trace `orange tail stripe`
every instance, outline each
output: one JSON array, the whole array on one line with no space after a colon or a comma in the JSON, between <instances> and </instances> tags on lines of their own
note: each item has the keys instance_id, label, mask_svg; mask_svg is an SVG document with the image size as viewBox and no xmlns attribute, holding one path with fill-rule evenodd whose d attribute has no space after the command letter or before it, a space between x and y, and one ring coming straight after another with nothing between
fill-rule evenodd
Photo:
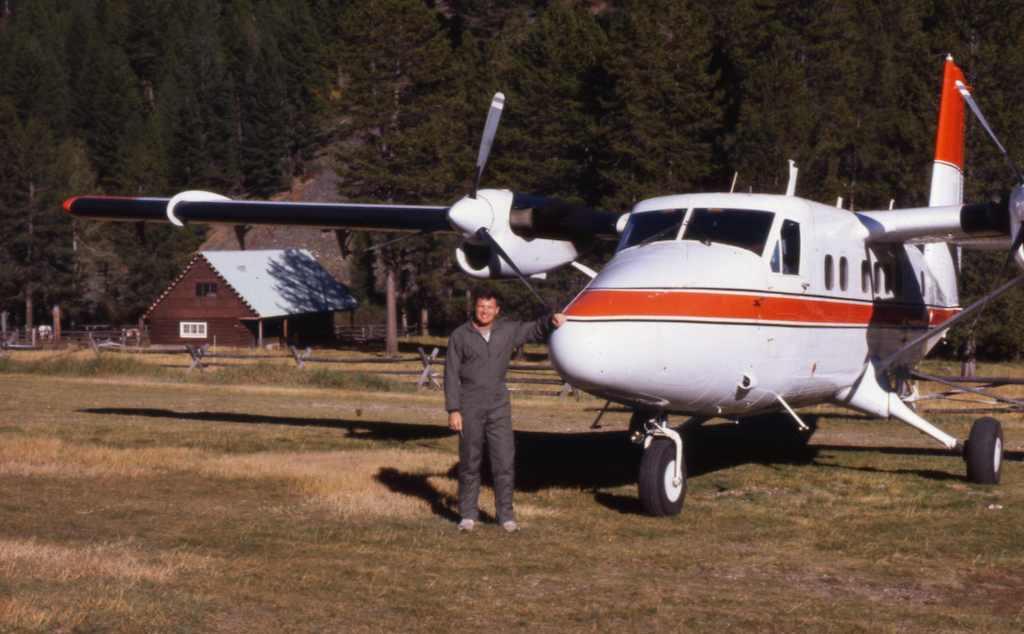
<instances>
[{"instance_id":1,"label":"orange tail stripe","mask_svg":"<svg viewBox=\"0 0 1024 634\"><path fill-rule=\"evenodd\" d=\"M954 85L957 80L967 83L961 69L955 64L951 58L947 58L945 65L936 143L935 160L955 165L963 170L964 162L965 103Z\"/></svg>"}]
</instances>

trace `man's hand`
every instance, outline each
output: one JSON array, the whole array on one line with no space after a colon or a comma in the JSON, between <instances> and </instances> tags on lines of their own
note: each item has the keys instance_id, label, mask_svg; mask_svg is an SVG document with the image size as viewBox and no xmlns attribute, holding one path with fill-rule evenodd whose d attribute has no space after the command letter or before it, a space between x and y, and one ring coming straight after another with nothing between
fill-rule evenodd
<instances>
[{"instance_id":1,"label":"man's hand","mask_svg":"<svg viewBox=\"0 0 1024 634\"><path fill-rule=\"evenodd\" d=\"M560 327L566 322L566 318L565 314L561 313L554 313L551 318L551 324L556 328Z\"/></svg>"},{"instance_id":2,"label":"man's hand","mask_svg":"<svg viewBox=\"0 0 1024 634\"><path fill-rule=\"evenodd\" d=\"M449 412L448 419L448 425L451 430L457 432L461 433L463 425L462 417L460 411L453 411Z\"/></svg>"}]
</instances>

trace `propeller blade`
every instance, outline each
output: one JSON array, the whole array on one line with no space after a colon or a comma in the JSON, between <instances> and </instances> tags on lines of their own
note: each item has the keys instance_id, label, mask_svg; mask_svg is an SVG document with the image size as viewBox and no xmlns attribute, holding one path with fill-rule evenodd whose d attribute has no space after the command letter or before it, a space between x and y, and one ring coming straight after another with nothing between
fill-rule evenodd
<instances>
[{"instance_id":1,"label":"propeller blade","mask_svg":"<svg viewBox=\"0 0 1024 634\"><path fill-rule=\"evenodd\" d=\"M487 242L494 250L509 266L521 281L545 309L549 309L548 305L521 271L512 259L494 238L486 228L480 228L476 234L477 237Z\"/></svg>"},{"instance_id":2,"label":"propeller blade","mask_svg":"<svg viewBox=\"0 0 1024 634\"><path fill-rule=\"evenodd\" d=\"M1024 243L1024 216L1022 216L1021 201L1024 200L1024 185L1019 185L1010 192L1007 198L1008 202L1007 209L1010 221L1018 221L1017 233L1013 240L1005 262L1002 275L1005 276L1011 265L1014 259L1015 255Z\"/></svg>"},{"instance_id":3,"label":"propeller blade","mask_svg":"<svg viewBox=\"0 0 1024 634\"><path fill-rule=\"evenodd\" d=\"M479 149L473 188L471 197L476 198L483 171L489 156L503 110L505 98L504 93L498 92L493 97L486 121Z\"/></svg>"},{"instance_id":4,"label":"propeller blade","mask_svg":"<svg viewBox=\"0 0 1024 634\"><path fill-rule=\"evenodd\" d=\"M1024 183L1024 176L1018 166L1012 159L1005 148L994 133L986 118L985 118L966 85L958 79L955 84L961 96L967 104L986 132L1001 152L1020 183Z\"/></svg>"},{"instance_id":5,"label":"propeller blade","mask_svg":"<svg viewBox=\"0 0 1024 634\"><path fill-rule=\"evenodd\" d=\"M1013 261L1015 252L1024 244L1024 223L1021 223L1017 235L1008 252L1001 277L1004 277L1009 270Z\"/></svg>"}]
</instances>

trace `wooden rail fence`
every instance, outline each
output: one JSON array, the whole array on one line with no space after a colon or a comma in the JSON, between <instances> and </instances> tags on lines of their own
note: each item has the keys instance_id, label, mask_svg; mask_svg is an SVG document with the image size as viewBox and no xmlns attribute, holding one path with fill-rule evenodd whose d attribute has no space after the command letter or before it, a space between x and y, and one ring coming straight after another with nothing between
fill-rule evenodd
<instances>
[{"instance_id":1,"label":"wooden rail fence","mask_svg":"<svg viewBox=\"0 0 1024 634\"><path fill-rule=\"evenodd\" d=\"M417 348L417 356L406 355L392 358L338 357L315 356L312 347L301 350L293 346L289 347L289 355L251 355L210 352L207 346L168 346L155 349L125 346L112 342L101 342L91 346L97 354L113 352L135 354L171 354L186 353L189 357L189 365L186 371L200 370L219 365L217 361L224 360L258 362L291 359L297 369L305 369L309 364L358 365L376 365L383 366L414 362L420 362L420 369L340 370L346 372L403 377L416 377L417 388L439 390L443 388L443 361L437 358L441 349L435 347L429 353L422 347ZM570 396L581 397L581 392L559 378L513 376L506 378L511 390L523 394ZM548 365L543 366L511 364L508 370L519 373L554 373L554 369ZM559 386L558 391L528 390L526 386Z\"/></svg>"}]
</instances>

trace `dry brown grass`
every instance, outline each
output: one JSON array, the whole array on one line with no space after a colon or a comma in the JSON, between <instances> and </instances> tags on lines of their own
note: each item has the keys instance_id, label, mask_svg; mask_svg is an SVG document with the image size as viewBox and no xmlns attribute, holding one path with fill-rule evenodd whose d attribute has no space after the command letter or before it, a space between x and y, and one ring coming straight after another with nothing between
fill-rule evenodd
<instances>
[{"instance_id":1,"label":"dry brown grass","mask_svg":"<svg viewBox=\"0 0 1024 634\"><path fill-rule=\"evenodd\" d=\"M155 583L164 583L172 581L180 571L199 571L207 569L211 563L209 559L188 553L162 553L153 560L143 555L130 543L88 545L75 547L63 545L42 543L34 539L17 540L11 539L0 539L0 573L8 578L31 579L69 583L92 579L108 579L134 583L142 582Z\"/></svg>"},{"instance_id":2,"label":"dry brown grass","mask_svg":"<svg viewBox=\"0 0 1024 634\"><path fill-rule=\"evenodd\" d=\"M964 483L962 460L943 455L925 437L894 423L840 417L825 407L809 449L778 453L744 442L727 424L696 453L705 459L692 476L683 516L657 520L639 516L623 412L608 412L603 434L587 432L600 403L516 398L515 412L521 464L516 505L525 530L511 537L488 523L470 537L454 532L456 438L446 432L439 393L375 395L346 391L217 385L139 383L132 380L3 375L0 383L0 631L431 631L473 628L543 631L1019 631L1024 627L1021 526L1024 522L1024 471L1020 468L1024 425L1018 416L1004 418L1010 452L1003 487L978 487ZM962 438L970 418L946 415L939 424ZM493 516L493 501L485 488L483 511Z\"/></svg>"},{"instance_id":3,"label":"dry brown grass","mask_svg":"<svg viewBox=\"0 0 1024 634\"><path fill-rule=\"evenodd\" d=\"M387 449L344 452L271 452L227 456L197 449L166 447L151 449L122 449L84 446L46 438L14 438L0 445L0 476L67 478L152 478L171 471L235 480L286 480L309 502L331 511L345 519L388 518L397 519L430 518L433 512L431 502L418 497L394 492L377 477L386 469L399 469L408 476L419 477L436 491L441 502L454 510L456 498L456 482L449 474L455 465L452 456L443 453L398 449ZM549 516L553 514L527 505L519 508L524 517ZM484 512L494 514L493 497L484 496ZM0 543L0 559L4 551Z\"/></svg>"},{"instance_id":4,"label":"dry brown grass","mask_svg":"<svg viewBox=\"0 0 1024 634\"><path fill-rule=\"evenodd\" d=\"M85 625L94 614L103 613L127 619L132 616L133 606L127 595L141 585L150 588L169 585L178 581L181 574L207 573L213 565L211 558L181 551L147 554L129 542L68 546L31 539L0 539L0 579L16 579L19 586L28 588L27 592L17 596L0 598L0 628L57 631L73 631ZM56 600L36 590L40 587L70 588L94 588L90 596L68 602Z\"/></svg>"}]
</instances>

